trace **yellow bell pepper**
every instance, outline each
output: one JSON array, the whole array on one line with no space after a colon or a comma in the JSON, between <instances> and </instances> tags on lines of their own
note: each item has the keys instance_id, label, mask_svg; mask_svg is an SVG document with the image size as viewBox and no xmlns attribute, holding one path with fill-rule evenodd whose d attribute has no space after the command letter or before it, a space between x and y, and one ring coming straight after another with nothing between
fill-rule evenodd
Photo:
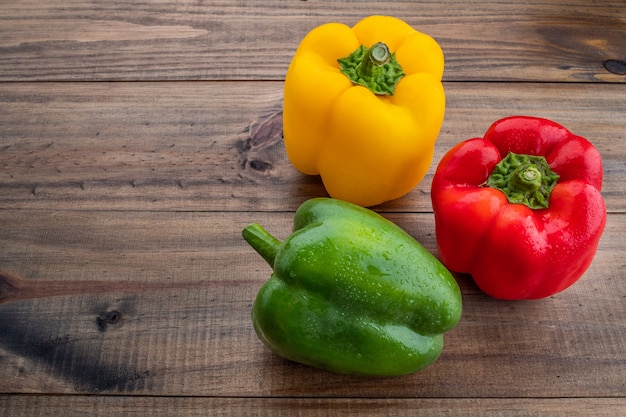
<instances>
[{"instance_id":1,"label":"yellow bell pepper","mask_svg":"<svg viewBox=\"0 0 626 417\"><path fill-rule=\"evenodd\" d=\"M401 20L388 16L369 16L351 28L341 23L328 23L314 29L305 36L297 50L287 72L284 88L283 130L287 155L292 164L305 175L320 175L329 196L364 206L372 206L401 197L413 189L422 179L432 163L435 141L441 128L445 110L445 93L441 82L444 66L443 51L431 36L419 32Z\"/></svg>"}]
</instances>

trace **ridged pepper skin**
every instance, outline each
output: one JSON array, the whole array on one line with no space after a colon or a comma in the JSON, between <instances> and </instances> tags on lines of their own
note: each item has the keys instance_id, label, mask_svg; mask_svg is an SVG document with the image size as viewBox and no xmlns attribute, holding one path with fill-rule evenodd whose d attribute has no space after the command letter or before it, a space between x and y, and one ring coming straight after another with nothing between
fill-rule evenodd
<instances>
[{"instance_id":1,"label":"ridged pepper skin","mask_svg":"<svg viewBox=\"0 0 626 417\"><path fill-rule=\"evenodd\" d=\"M453 328L461 318L462 302L459 287L449 271L429 252L397 225L370 210L337 199L319 198L306 201L297 210L294 221L294 233L281 243L256 224L244 228L243 236L273 268L273 274L261 287L252 308L252 321L258 337L276 354L292 361L340 373L385 376L408 374L428 366L438 358L443 348L443 333Z\"/></svg>"},{"instance_id":2,"label":"ridged pepper skin","mask_svg":"<svg viewBox=\"0 0 626 417\"><path fill-rule=\"evenodd\" d=\"M310 175L320 175L327 192L332 197L368 207L401 197L413 189L422 179L432 163L435 142L441 127L445 110L445 94L441 81L444 68L444 57L441 48L433 38L417 31L401 20L387 16L369 16L351 28L341 23L328 23L314 29L306 35L297 49L287 72L284 87L284 110L283 117L284 139L288 158L300 172ZM375 93L367 86L357 84L341 71L340 59L348 57L361 46L371 49L380 43L386 44L392 57L400 65L403 74L392 93ZM391 76L396 83L398 73Z\"/></svg>"},{"instance_id":3,"label":"ridged pepper skin","mask_svg":"<svg viewBox=\"0 0 626 417\"><path fill-rule=\"evenodd\" d=\"M603 169L600 153L588 140L572 133L559 124L542 118L513 116L495 122L482 138L469 139L450 149L440 161L433 179L431 192L440 257L445 265L453 271L470 274L478 286L487 294L496 298L512 300L544 298L560 292L574 284L588 268L595 254L606 223L606 208L601 193ZM524 200L524 189L530 190L531 198ZM519 186L530 178L535 185ZM531 171L539 165L540 175ZM506 172L507 160L510 176L508 181ZM538 178L548 179L539 186ZM495 188L498 183L504 188ZM530 159L538 162L534 166Z\"/></svg>"}]
</instances>

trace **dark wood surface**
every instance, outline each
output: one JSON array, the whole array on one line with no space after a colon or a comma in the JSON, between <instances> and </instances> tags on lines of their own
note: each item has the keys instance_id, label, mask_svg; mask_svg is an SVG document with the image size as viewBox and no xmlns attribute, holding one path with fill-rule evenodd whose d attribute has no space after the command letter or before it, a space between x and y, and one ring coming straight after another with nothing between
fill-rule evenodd
<instances>
[{"instance_id":1,"label":"dark wood surface","mask_svg":"<svg viewBox=\"0 0 626 417\"><path fill-rule=\"evenodd\" d=\"M362 415L517 415L626 416L626 41L626 4L621 0L584 0L371 2L279 1L30 2L5 0L0 10L0 325L0 416L228 415L307 416ZM288 236L295 209L308 198L326 195L319 178L300 175L287 161L282 140L282 81L295 48L309 29L332 20L352 24L370 14L392 14L438 39L446 56L446 115L431 168L425 179L407 196L374 208L407 230L430 251L437 254L429 190L435 166L446 150L463 139L479 136L498 118L515 114L547 117L589 139L602 153L605 170L603 193L608 211L607 226L594 262L580 281L563 293L539 301L504 302L483 295L467 276L457 275L464 299L463 321L447 335L444 353L434 365L410 376L380 379L333 374L282 360L269 352L254 335L249 312L258 288L269 276L269 267L240 237L242 227L257 221L281 238Z\"/></svg>"}]
</instances>

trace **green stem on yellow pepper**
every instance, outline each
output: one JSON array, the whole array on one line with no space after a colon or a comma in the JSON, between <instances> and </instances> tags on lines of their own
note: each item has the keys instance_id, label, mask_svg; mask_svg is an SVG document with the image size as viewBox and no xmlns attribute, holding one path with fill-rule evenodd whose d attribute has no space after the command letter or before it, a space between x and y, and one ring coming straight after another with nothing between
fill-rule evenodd
<instances>
[{"instance_id":1,"label":"green stem on yellow pepper","mask_svg":"<svg viewBox=\"0 0 626 417\"><path fill-rule=\"evenodd\" d=\"M341 72L345 75L355 84L361 85L367 88L375 94L380 95L393 95L397 84L404 75L402 68L395 58L395 53L391 53L387 45L382 42L377 42L369 48L362 45L347 57L337 60L340 66Z\"/></svg>"},{"instance_id":2,"label":"green stem on yellow pepper","mask_svg":"<svg viewBox=\"0 0 626 417\"><path fill-rule=\"evenodd\" d=\"M382 42L378 42L366 51L360 63L357 65L356 70L360 78L366 79L374 77L382 70L382 66L388 62L389 62L391 55L387 46L387 45Z\"/></svg>"}]
</instances>

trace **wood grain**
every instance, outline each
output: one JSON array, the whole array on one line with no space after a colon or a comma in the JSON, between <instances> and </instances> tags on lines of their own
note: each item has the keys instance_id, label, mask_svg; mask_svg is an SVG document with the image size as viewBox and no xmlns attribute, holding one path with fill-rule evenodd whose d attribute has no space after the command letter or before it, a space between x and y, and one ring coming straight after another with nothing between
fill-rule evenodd
<instances>
[{"instance_id":1,"label":"wood grain","mask_svg":"<svg viewBox=\"0 0 626 417\"><path fill-rule=\"evenodd\" d=\"M282 82L166 82L162 83L46 83L0 84L0 125L0 208L115 210L190 210L200 211L293 210L308 197L327 195L319 179L299 174L287 160L282 139ZM436 165L446 151L459 141L483 135L491 123L501 117L519 114L550 118L592 141L604 158L605 174L603 193L609 212L625 212L626 124L624 120L626 88L624 84L597 84L582 86L570 84L446 83L447 113L435 150L435 157L428 175L408 196L379 208L385 211L431 211L429 188Z\"/></svg>"},{"instance_id":2,"label":"wood grain","mask_svg":"<svg viewBox=\"0 0 626 417\"><path fill-rule=\"evenodd\" d=\"M539 399L349 399L326 398L322 399L298 398L228 398L196 397L154 398L131 396L75 396L65 397L24 395L26 396L4 397L0 396L0 416L7 416L1 410L12 410L11 417L21 417L33 415L44 417L55 417L61 413L67 417L81 417L97 410L97 415L103 417L146 415L158 417L163 416L177 417L182 416L198 417L213 416L220 417L235 416L280 417L287 416L320 417L367 415L377 417L400 417L422 415L437 417L451 416L468 417L482 416L487 417L525 416L532 415L552 417L560 416L575 417L622 417L626 411L626 400L607 398Z\"/></svg>"},{"instance_id":3,"label":"wood grain","mask_svg":"<svg viewBox=\"0 0 626 417\"><path fill-rule=\"evenodd\" d=\"M621 0L605 0L591 3L587 0L546 1L536 0L521 2L514 0L483 1L478 4L471 0L442 0L434 2L362 1L339 2L323 1L290 1L287 8L284 1L243 2L217 1L113 1L101 2L56 0L42 3L21 1L3 5L0 38L0 81L175 80L282 80L297 45L309 30L324 23L337 21L351 25L370 14L389 14L400 18L439 41L446 55L446 80L480 81L487 80L596 82L604 81L625 83L626 79L626 45L623 41L623 28L626 21L626 4Z\"/></svg>"},{"instance_id":4,"label":"wood grain","mask_svg":"<svg viewBox=\"0 0 626 417\"><path fill-rule=\"evenodd\" d=\"M622 0L553 0L297 1L156 1L16 0L0 6L0 398L0 417L77 415L268 416L411 415L448 416L621 416L626 414L626 299L624 250L626 239L626 3ZM294 209L307 198L326 195L319 178L300 175L287 161L282 140L282 82L296 46L310 29L333 20L351 25L371 13L394 15L434 37L445 51L447 110L430 172L411 194L374 208L409 232L431 252L437 254L429 189L435 166L447 149L462 140L481 135L499 117L522 114L551 118L592 141L604 157L604 192L608 213L607 227L591 267L575 286L551 298L530 302L503 302L485 296L466 275L455 274L463 294L464 312L460 324L447 334L443 355L429 369L401 378L365 378L329 373L280 359L260 343L251 325L250 312L258 288L270 275L270 267L243 240L239 232L250 222L259 222L281 239L290 233Z\"/></svg>"},{"instance_id":5,"label":"wood grain","mask_svg":"<svg viewBox=\"0 0 626 417\"><path fill-rule=\"evenodd\" d=\"M99 393L169 396L178 395L236 397L292 397L435 398L499 397L503 398L620 397L626 388L623 348L626 343L626 293L622 282L625 215L612 215L593 265L575 286L556 296L536 302L500 302L482 294L466 276L457 276L465 299L462 323L447 335L444 353L436 364L409 377L385 379L383 390L379 379L338 375L287 362L270 353L255 337L249 315L256 292L271 270L260 257L243 243L239 231L251 221L260 221L281 239L289 234L293 213L217 213L37 211L1 210L0 214L2 269L13 271L14 277L0 285L0 351L3 364L0 392ZM436 254L432 214L391 213L386 215Z\"/></svg>"}]
</instances>

